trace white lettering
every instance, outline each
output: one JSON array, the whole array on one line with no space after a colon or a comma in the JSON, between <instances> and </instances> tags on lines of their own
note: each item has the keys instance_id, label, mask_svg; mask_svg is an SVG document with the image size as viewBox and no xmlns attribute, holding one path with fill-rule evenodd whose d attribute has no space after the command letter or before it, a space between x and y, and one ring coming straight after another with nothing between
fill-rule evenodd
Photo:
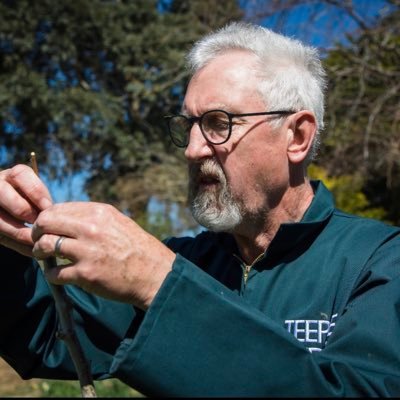
<instances>
[{"instance_id":1,"label":"white lettering","mask_svg":"<svg viewBox=\"0 0 400 400\"><path fill-rule=\"evenodd\" d=\"M319 339L319 334L318 329L313 329L310 327L313 325L317 328L318 326L318 321L316 320L306 320L306 328L305 333L306 333L305 337L305 341L309 343L318 342L317 335L313 338L309 336L315 333L316 334L318 333L318 337Z\"/></svg>"},{"instance_id":2,"label":"white lettering","mask_svg":"<svg viewBox=\"0 0 400 400\"><path fill-rule=\"evenodd\" d=\"M286 320L285 323L287 325L287 329L289 333L292 333L291 328L292 330L292 325L294 322L294 320Z\"/></svg>"},{"instance_id":3,"label":"white lettering","mask_svg":"<svg viewBox=\"0 0 400 400\"><path fill-rule=\"evenodd\" d=\"M328 334L330 327L330 322L326 320L319 320L318 323L318 343L322 343L323 341L323 335L324 335Z\"/></svg>"},{"instance_id":4,"label":"white lettering","mask_svg":"<svg viewBox=\"0 0 400 400\"><path fill-rule=\"evenodd\" d=\"M294 325L294 335L299 341L303 342L305 341L304 337L299 337L299 333L301 334L305 333L304 324L305 324L305 320L295 320ZM302 326L303 326L303 328L299 327ZM303 334L302 336L304 336Z\"/></svg>"},{"instance_id":5,"label":"white lettering","mask_svg":"<svg viewBox=\"0 0 400 400\"><path fill-rule=\"evenodd\" d=\"M309 347L308 349L310 353L316 352L320 352L322 350L321 348L313 347Z\"/></svg>"},{"instance_id":6,"label":"white lettering","mask_svg":"<svg viewBox=\"0 0 400 400\"><path fill-rule=\"evenodd\" d=\"M335 322L338 314L334 314L330 321L325 319L321 320L292 320L294 319L284 321L285 326L288 332L293 334L298 341L308 343L317 343L321 345L321 348L325 344L329 336L331 335L336 323ZM310 352L316 351L320 351L322 349L318 347L309 347Z\"/></svg>"}]
</instances>

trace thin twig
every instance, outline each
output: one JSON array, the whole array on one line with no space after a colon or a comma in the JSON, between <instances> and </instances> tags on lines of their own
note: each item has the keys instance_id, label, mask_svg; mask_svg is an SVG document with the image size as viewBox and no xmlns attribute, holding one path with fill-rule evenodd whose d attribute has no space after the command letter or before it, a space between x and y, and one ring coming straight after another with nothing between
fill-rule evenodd
<instances>
[{"instance_id":1,"label":"thin twig","mask_svg":"<svg viewBox=\"0 0 400 400\"><path fill-rule=\"evenodd\" d=\"M50 288L54 299L60 322L60 329L57 335L58 338L64 340L66 344L77 373L81 388L82 397L97 397L88 361L86 359L81 345L75 331L72 315L73 308L70 300L63 286L53 284L49 283ZM51 257L44 260L45 268L51 269L52 268L57 267L57 261L55 257ZM31 164L34 171L39 176L35 152L31 152Z\"/></svg>"}]
</instances>

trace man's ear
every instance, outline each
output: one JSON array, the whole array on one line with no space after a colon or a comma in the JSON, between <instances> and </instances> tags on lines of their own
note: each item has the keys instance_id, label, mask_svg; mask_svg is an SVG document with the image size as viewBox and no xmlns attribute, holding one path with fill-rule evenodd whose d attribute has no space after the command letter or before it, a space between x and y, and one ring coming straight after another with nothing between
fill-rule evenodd
<instances>
[{"instance_id":1,"label":"man's ear","mask_svg":"<svg viewBox=\"0 0 400 400\"><path fill-rule=\"evenodd\" d=\"M315 115L310 111L304 110L294 114L290 118L290 126L287 128L291 130L288 143L287 152L289 161L295 164L303 162L309 152L316 133L317 125Z\"/></svg>"}]
</instances>

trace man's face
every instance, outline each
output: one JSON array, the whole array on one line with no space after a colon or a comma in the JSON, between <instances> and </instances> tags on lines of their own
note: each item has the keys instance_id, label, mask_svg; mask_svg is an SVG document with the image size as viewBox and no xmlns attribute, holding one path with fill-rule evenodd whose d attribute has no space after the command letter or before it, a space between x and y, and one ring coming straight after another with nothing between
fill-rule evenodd
<instances>
[{"instance_id":1,"label":"man's face","mask_svg":"<svg viewBox=\"0 0 400 400\"><path fill-rule=\"evenodd\" d=\"M189 144L185 152L189 167L189 200L195 219L210 230L240 232L241 227L257 218L265 219L266 215L278 202L283 190L288 184L288 164L286 154L287 138L279 129L274 131L269 125L267 116L233 118L232 134L228 142L220 145L213 145L207 142L201 132L198 124L194 124L191 131ZM186 93L183 110L189 116L199 116L209 110L220 109L233 113L247 113L269 111L257 90L258 81L255 56L243 51L233 51L220 56L196 73L191 80Z\"/></svg>"}]
</instances>

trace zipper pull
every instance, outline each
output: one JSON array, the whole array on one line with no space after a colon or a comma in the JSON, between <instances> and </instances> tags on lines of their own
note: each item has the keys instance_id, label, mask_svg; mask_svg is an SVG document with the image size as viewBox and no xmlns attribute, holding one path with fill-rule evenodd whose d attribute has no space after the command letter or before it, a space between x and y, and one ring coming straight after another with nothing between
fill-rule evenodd
<instances>
[{"instance_id":1,"label":"zipper pull","mask_svg":"<svg viewBox=\"0 0 400 400\"><path fill-rule=\"evenodd\" d=\"M245 265L244 268L243 276L244 282L245 285L247 282L248 276L252 266L250 265Z\"/></svg>"}]
</instances>

